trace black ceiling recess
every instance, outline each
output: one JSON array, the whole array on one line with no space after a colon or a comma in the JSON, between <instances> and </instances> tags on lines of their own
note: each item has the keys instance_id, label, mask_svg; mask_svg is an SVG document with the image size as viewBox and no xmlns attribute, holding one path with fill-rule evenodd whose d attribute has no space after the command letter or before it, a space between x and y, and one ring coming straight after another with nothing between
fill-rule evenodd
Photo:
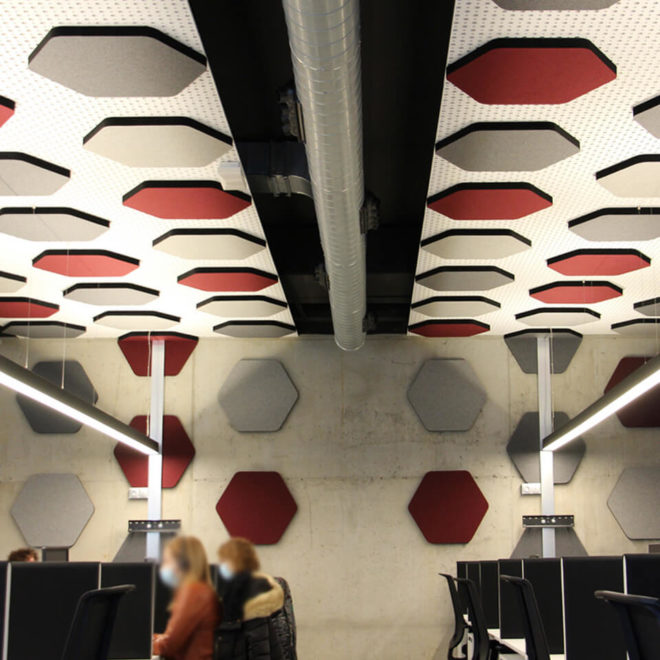
<instances>
[{"instance_id":1,"label":"black ceiling recess","mask_svg":"<svg viewBox=\"0 0 660 660\"><path fill-rule=\"evenodd\" d=\"M373 333L406 333L439 110L454 2L418 0L361 0L363 120L365 187L380 202L379 227L367 237L367 300ZM280 95L294 81L288 39L281 2L270 0L190 0L191 7L242 162L249 160L249 144L296 140L283 131ZM332 328L328 299L318 268L323 260L312 198L302 194L276 196L253 189L255 203L299 334L330 333Z\"/></svg>"}]
</instances>

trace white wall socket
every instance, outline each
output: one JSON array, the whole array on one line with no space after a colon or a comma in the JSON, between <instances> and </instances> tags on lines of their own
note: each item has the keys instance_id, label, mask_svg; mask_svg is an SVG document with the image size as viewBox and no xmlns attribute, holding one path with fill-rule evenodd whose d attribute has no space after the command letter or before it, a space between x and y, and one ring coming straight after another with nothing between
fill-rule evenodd
<instances>
[{"instance_id":1,"label":"white wall socket","mask_svg":"<svg viewBox=\"0 0 660 660\"><path fill-rule=\"evenodd\" d=\"M541 483L523 483L521 486L521 495L541 495Z\"/></svg>"},{"instance_id":2,"label":"white wall socket","mask_svg":"<svg viewBox=\"0 0 660 660\"><path fill-rule=\"evenodd\" d=\"M148 499L148 487L139 487L137 488L129 488L128 493L128 500L144 500Z\"/></svg>"}]
</instances>

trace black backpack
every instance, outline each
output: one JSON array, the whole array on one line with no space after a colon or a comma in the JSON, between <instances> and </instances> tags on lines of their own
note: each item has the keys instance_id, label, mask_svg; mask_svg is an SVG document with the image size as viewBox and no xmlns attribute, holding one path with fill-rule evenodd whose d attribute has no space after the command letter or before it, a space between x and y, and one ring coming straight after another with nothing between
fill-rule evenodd
<instances>
[{"instance_id":1,"label":"black backpack","mask_svg":"<svg viewBox=\"0 0 660 660\"><path fill-rule=\"evenodd\" d=\"M293 604L290 587L285 579L277 576L275 579L284 591L284 604L282 609L272 615L271 620L282 654L283 660L297 660L296 645L296 628Z\"/></svg>"}]
</instances>

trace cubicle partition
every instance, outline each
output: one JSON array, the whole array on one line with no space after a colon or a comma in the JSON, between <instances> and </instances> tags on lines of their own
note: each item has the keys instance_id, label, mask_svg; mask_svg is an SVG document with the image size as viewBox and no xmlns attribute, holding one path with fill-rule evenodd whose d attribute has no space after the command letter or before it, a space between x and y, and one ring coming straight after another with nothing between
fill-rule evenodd
<instances>
[{"instance_id":1,"label":"cubicle partition","mask_svg":"<svg viewBox=\"0 0 660 660\"><path fill-rule=\"evenodd\" d=\"M564 613L562 587L562 568L560 559L524 559L523 564L523 573L525 578L530 581L534 589L542 620L543 620L550 653L555 654L564 654Z\"/></svg>"},{"instance_id":2,"label":"cubicle partition","mask_svg":"<svg viewBox=\"0 0 660 660\"><path fill-rule=\"evenodd\" d=\"M497 561L483 561L479 562L480 576L479 588L481 595L486 623L488 628L499 628L499 570Z\"/></svg>"},{"instance_id":3,"label":"cubicle partition","mask_svg":"<svg viewBox=\"0 0 660 660\"><path fill-rule=\"evenodd\" d=\"M524 637L523 623L519 611L519 606L514 587L510 584L500 582L499 587L499 625L500 635L504 638L518 639ZM522 560L518 559L498 560L499 575L510 575L516 577L523 577L522 570Z\"/></svg>"},{"instance_id":4,"label":"cubicle partition","mask_svg":"<svg viewBox=\"0 0 660 660\"><path fill-rule=\"evenodd\" d=\"M0 657L2 657L4 648L4 624L6 612L7 577L7 570L8 566L7 562L2 561L0 564Z\"/></svg>"}]
</instances>

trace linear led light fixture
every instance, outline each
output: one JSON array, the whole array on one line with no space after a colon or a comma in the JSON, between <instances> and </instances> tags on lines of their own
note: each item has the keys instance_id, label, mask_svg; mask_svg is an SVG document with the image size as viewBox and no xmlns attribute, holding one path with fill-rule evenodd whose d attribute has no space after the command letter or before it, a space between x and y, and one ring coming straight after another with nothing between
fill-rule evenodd
<instances>
[{"instance_id":1,"label":"linear led light fixture","mask_svg":"<svg viewBox=\"0 0 660 660\"><path fill-rule=\"evenodd\" d=\"M158 444L153 440L101 410L51 383L3 356L0 356L0 385L5 386L30 399L102 433L144 454L158 454Z\"/></svg>"},{"instance_id":2,"label":"linear led light fixture","mask_svg":"<svg viewBox=\"0 0 660 660\"><path fill-rule=\"evenodd\" d=\"M590 429L594 427L660 383L660 354L637 369L611 389L599 399L584 410L566 424L546 437L544 441L544 450L555 451L577 438Z\"/></svg>"}]
</instances>

